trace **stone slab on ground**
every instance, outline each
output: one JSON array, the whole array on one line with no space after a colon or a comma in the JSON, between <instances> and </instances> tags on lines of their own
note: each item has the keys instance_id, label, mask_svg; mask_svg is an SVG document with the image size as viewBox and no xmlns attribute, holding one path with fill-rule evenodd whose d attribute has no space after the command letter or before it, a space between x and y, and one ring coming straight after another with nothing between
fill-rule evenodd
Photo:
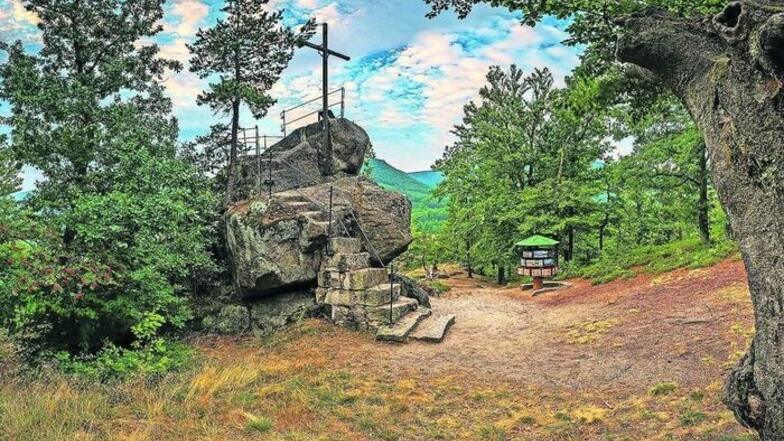
<instances>
[{"instance_id":1,"label":"stone slab on ground","mask_svg":"<svg viewBox=\"0 0 784 441\"><path fill-rule=\"evenodd\" d=\"M420 308L417 310L409 313L404 316L396 323L390 326L388 325L380 327L376 334L376 339L382 341L401 342L405 342L413 329L417 327L418 324L431 315L431 310L427 308Z\"/></svg>"},{"instance_id":2,"label":"stone slab on ground","mask_svg":"<svg viewBox=\"0 0 784 441\"><path fill-rule=\"evenodd\" d=\"M456 316L452 314L435 314L430 317L421 323L417 327L410 335L413 339L435 343L440 343L445 337L446 333L455 322Z\"/></svg>"}]
</instances>

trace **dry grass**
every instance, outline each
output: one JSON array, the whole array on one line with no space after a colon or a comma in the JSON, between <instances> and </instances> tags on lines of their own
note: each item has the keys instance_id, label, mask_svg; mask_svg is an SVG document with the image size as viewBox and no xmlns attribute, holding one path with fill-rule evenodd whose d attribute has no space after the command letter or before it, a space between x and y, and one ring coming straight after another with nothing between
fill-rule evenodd
<instances>
[{"instance_id":1,"label":"dry grass","mask_svg":"<svg viewBox=\"0 0 784 441\"><path fill-rule=\"evenodd\" d=\"M160 377L138 378L111 384L89 384L54 374L33 380L7 371L7 348L0 337L0 441L131 440L135 441L264 440L274 441L363 440L432 441L442 440L591 441L752 441L756 439L740 426L721 402L722 378L748 344L751 320L748 292L729 264L693 278L674 273L651 284L643 280L617 282L617 286L590 287L548 298L509 300L506 290L495 296L506 305L523 305L508 326L522 328L516 333L488 333L505 323L494 309L481 309L473 322L463 313L447 341L436 347L422 345L394 346L375 343L370 335L353 333L313 319L265 340L202 339L192 342L200 358L181 372ZM470 295L473 285L462 288L455 287L444 299L472 303L486 297ZM646 349L655 346L667 368L659 370ZM632 375L625 380L598 381L615 370ZM683 326L678 319L712 317L709 322ZM548 359L540 343L557 347ZM439 347L440 359L432 356Z\"/></svg>"},{"instance_id":2,"label":"dry grass","mask_svg":"<svg viewBox=\"0 0 784 441\"><path fill-rule=\"evenodd\" d=\"M329 356L330 341L338 331L320 322L310 321L281 335L277 341L198 341L203 359L189 370L159 378L135 379L115 384L95 385L52 375L45 380L6 379L0 387L0 425L4 431L2 439L11 441L68 440L411 440L714 440L732 441L751 440L720 403L720 382L693 391L653 384L637 395L598 391L580 393L544 389L457 374L423 379L412 373L361 372ZM665 394L650 392L667 389Z\"/></svg>"}]
</instances>

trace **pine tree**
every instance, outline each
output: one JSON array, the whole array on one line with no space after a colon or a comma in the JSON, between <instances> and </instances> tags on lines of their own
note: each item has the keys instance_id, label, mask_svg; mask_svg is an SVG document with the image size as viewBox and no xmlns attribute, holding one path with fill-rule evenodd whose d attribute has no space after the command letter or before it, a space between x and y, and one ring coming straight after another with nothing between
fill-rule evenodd
<instances>
[{"instance_id":1,"label":"pine tree","mask_svg":"<svg viewBox=\"0 0 784 441\"><path fill-rule=\"evenodd\" d=\"M12 152L6 144L5 136L0 135L0 198L7 196L19 190L19 186L21 182L19 175L20 173L21 165L13 159Z\"/></svg>"},{"instance_id":2,"label":"pine tree","mask_svg":"<svg viewBox=\"0 0 784 441\"><path fill-rule=\"evenodd\" d=\"M297 32L284 26L282 11L272 12L268 10L269 0L230 0L222 10L226 15L225 19L218 20L215 26L206 30L198 30L196 41L188 47L192 54L190 69L204 79L217 77L218 81L209 85L209 89L198 96L197 101L199 105L208 105L213 111L230 116L230 146L228 160L225 206L231 201L235 185L236 164L239 151L238 138L241 106L246 105L256 119L263 118L275 101L268 93L289 63L297 46L312 35L315 28L313 21L308 22Z\"/></svg>"}]
</instances>

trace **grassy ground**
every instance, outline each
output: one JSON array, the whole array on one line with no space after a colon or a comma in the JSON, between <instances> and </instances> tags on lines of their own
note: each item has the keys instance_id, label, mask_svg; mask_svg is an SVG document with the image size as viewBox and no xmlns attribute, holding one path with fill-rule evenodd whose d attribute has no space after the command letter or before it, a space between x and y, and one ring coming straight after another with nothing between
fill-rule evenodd
<instances>
[{"instance_id":1,"label":"grassy ground","mask_svg":"<svg viewBox=\"0 0 784 441\"><path fill-rule=\"evenodd\" d=\"M720 382L715 382L704 388L683 388L671 383L655 384L648 392L608 405L605 397L588 394L571 395L505 383L489 384L457 374L428 378L382 376L356 372L349 368L330 369L327 357L318 354L317 348L297 356L290 344L310 333L330 333L322 324L310 322L285 334L286 342L261 344L248 342L209 349L199 368L161 378L137 379L116 384L93 385L55 376L33 383L19 379L7 382L0 389L0 426L4 428L5 439L22 441L57 440L373 440L585 440L639 440L638 434L661 430L663 440L752 441L752 436L725 434L735 421L719 402Z\"/></svg>"},{"instance_id":2,"label":"grassy ground","mask_svg":"<svg viewBox=\"0 0 784 441\"><path fill-rule=\"evenodd\" d=\"M19 368L6 355L0 364L0 439L9 441L110 440L387 440L414 441L449 440L746 441L757 439L740 427L720 401L723 377L747 344L750 334L750 307L741 265L727 262L718 267L615 282L600 287L580 286L558 297L530 299L516 289L496 287L485 281L446 279L453 289L435 302L437 307L463 309L447 341L434 347L423 344L389 345L374 342L372 336L340 329L315 319L264 340L207 338L191 341L199 357L183 371L157 377L137 378L109 384L94 384L52 373L33 379L21 372L4 372L2 366ZM709 321L693 321L704 313L712 314Z\"/></svg>"}]
</instances>

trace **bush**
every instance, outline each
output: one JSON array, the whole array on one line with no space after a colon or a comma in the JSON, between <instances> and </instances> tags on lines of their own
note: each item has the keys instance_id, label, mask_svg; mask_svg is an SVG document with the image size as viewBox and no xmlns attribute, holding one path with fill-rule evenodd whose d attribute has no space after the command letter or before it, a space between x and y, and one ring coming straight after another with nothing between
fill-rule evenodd
<instances>
[{"instance_id":1,"label":"bush","mask_svg":"<svg viewBox=\"0 0 784 441\"><path fill-rule=\"evenodd\" d=\"M117 177L116 185L107 192L84 192L74 199L69 210L56 212L39 209L34 212L20 208L10 201L0 201L0 261L5 263L0 269L0 323L31 359L54 358L67 370L86 373L125 373L138 370L152 372L166 370L182 359L182 351L160 337L183 327L190 316L187 299L189 283L199 274L209 274L216 269L207 251L212 233L208 215L214 208L215 201L205 182L183 163L172 157L154 157L141 149L123 157L114 171Z\"/></svg>"}]
</instances>

